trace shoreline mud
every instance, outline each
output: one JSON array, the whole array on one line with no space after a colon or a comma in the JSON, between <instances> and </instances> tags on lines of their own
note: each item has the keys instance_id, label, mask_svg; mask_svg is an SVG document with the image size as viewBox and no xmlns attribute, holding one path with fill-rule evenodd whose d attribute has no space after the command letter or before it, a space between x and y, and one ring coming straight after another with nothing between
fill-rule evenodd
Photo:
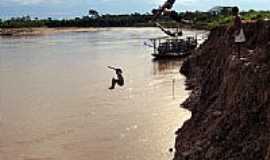
<instances>
[{"instance_id":1,"label":"shoreline mud","mask_svg":"<svg viewBox=\"0 0 270 160\"><path fill-rule=\"evenodd\" d=\"M41 27L39 28L0 28L0 36L31 36L48 35L61 33L76 32L94 32L100 30L99 28L83 28L69 27L53 28Z\"/></svg>"}]
</instances>

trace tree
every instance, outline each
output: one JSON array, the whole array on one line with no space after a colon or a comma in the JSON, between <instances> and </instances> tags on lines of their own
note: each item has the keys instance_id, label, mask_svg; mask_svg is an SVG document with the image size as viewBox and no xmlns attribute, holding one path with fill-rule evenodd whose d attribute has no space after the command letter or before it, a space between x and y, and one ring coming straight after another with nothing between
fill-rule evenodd
<instances>
[{"instance_id":1,"label":"tree","mask_svg":"<svg viewBox=\"0 0 270 160\"><path fill-rule=\"evenodd\" d=\"M99 17L99 13L95 10L94 9L90 9L89 12L89 16L90 18L94 18L94 19L98 17Z\"/></svg>"}]
</instances>

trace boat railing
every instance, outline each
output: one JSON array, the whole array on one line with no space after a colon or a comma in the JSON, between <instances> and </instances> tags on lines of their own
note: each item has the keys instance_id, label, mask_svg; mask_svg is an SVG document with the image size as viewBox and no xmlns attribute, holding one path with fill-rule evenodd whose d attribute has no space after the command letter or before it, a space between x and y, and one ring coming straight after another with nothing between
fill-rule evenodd
<instances>
[{"instance_id":1,"label":"boat railing","mask_svg":"<svg viewBox=\"0 0 270 160\"><path fill-rule=\"evenodd\" d=\"M197 40L196 37L192 36L185 36L184 38L182 37L173 38L169 37L162 37L150 39L152 41L154 50L154 54L160 53L158 54L164 54L170 52L184 52L192 48L195 48L197 44Z\"/></svg>"}]
</instances>

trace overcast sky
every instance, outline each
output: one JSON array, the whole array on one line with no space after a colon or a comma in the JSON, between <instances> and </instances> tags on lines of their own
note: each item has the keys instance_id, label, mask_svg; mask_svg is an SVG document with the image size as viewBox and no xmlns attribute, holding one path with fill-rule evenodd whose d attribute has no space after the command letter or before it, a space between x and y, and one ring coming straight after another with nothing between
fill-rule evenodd
<instances>
[{"instance_id":1,"label":"overcast sky","mask_svg":"<svg viewBox=\"0 0 270 160\"><path fill-rule=\"evenodd\" d=\"M151 10L164 2L164 0L0 0L0 17L5 18L15 16L29 15L32 17L36 17L45 18L49 17L58 18L65 18L69 17L82 16L87 14L89 9L95 9L99 12L103 14L109 13L112 14L121 14L132 13L136 12L143 13L150 12ZM235 5L239 6L243 10L255 9L258 10L270 10L270 0L176 0L176 5L175 3L174 9L178 11L194 10L198 10L205 11L215 6L220 5L232 6Z\"/></svg>"}]
</instances>

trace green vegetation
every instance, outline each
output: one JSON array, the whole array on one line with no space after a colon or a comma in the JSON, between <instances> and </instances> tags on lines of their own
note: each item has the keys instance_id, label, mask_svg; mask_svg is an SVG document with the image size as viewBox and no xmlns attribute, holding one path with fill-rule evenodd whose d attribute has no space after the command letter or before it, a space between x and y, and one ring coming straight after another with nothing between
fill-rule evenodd
<instances>
[{"instance_id":1,"label":"green vegetation","mask_svg":"<svg viewBox=\"0 0 270 160\"><path fill-rule=\"evenodd\" d=\"M0 21L0 28L13 28L30 27L40 27L44 26L44 20L38 20L38 18L36 18L32 20L30 17L31 16L24 16L22 17L12 18L8 20L5 21L1 20Z\"/></svg>"},{"instance_id":2,"label":"green vegetation","mask_svg":"<svg viewBox=\"0 0 270 160\"><path fill-rule=\"evenodd\" d=\"M38 18L33 19L33 20L28 16L13 18L4 21L0 21L0 28L12 28L33 27L126 27L147 26L153 26L153 24L148 22L152 19L152 15L148 14L143 14L135 13L128 15L108 15L110 14L102 15L100 16L97 11L93 10L89 10L89 16L77 17L73 19L61 19L63 20L49 18L47 19L43 19L39 20ZM166 19L166 17L165 17L161 19Z\"/></svg>"},{"instance_id":3,"label":"green vegetation","mask_svg":"<svg viewBox=\"0 0 270 160\"><path fill-rule=\"evenodd\" d=\"M154 24L150 22L152 18L152 15L148 13L145 14L135 13L127 15L109 15L111 14L100 15L96 10L90 9L87 16L79 17L72 19L61 19L63 20L49 18L45 19L40 19L36 18L32 19L28 16L13 18L6 20L0 20L0 28L11 28L34 27L147 27L154 26ZM183 19L191 21L192 23L186 25L196 28L200 28L209 29L222 25L227 25L232 22L232 18L227 8L218 12L202 12L198 11L192 12L180 12L178 16ZM242 18L245 20L255 20L270 19L270 11L259 11L252 10L248 11L241 12ZM168 17L161 16L158 21L161 22L166 26L173 26L178 25Z\"/></svg>"},{"instance_id":4,"label":"green vegetation","mask_svg":"<svg viewBox=\"0 0 270 160\"><path fill-rule=\"evenodd\" d=\"M184 18L182 19L187 19L192 20L193 23L191 25L192 27L197 28L210 29L214 28L218 26L225 25L230 25L232 22L232 18L231 13L226 10L224 10L217 14L216 14L209 12L198 12L200 11L190 12L180 13L179 17L180 16ZM259 11L252 10L248 11L245 11L241 12L241 16L243 20L248 20L246 21L253 20L269 20L270 18L270 11Z\"/></svg>"},{"instance_id":5,"label":"green vegetation","mask_svg":"<svg viewBox=\"0 0 270 160\"><path fill-rule=\"evenodd\" d=\"M247 21L258 20L270 20L270 11L259 11L252 10L248 11L245 11L241 12L241 17L242 19ZM208 20L207 27L207 28L211 28L209 29L222 25L230 25L228 24L232 23L232 17L228 15L224 15L220 14L220 15L215 16ZM196 21L197 25L201 25L199 24L204 22L202 21Z\"/></svg>"},{"instance_id":6,"label":"green vegetation","mask_svg":"<svg viewBox=\"0 0 270 160\"><path fill-rule=\"evenodd\" d=\"M247 12L242 12L243 18L243 19L248 20L262 20L266 19L269 20L270 18L270 11L259 11L251 10Z\"/></svg>"}]
</instances>

